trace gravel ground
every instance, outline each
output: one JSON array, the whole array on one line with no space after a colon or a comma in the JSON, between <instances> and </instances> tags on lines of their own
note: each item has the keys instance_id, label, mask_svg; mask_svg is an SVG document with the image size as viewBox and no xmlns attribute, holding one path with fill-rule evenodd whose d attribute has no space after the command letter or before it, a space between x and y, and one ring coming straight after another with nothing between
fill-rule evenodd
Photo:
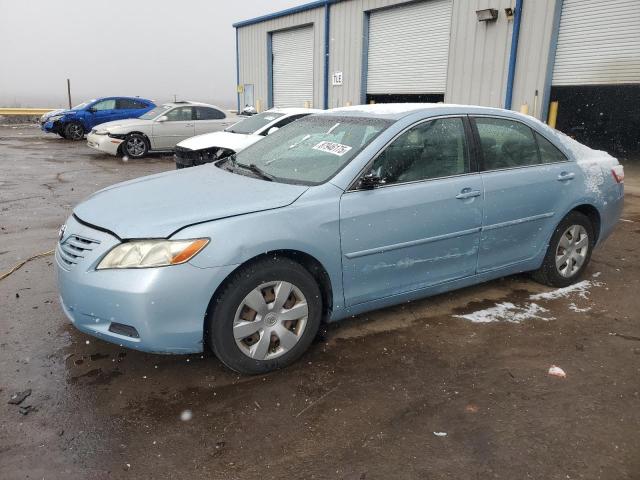
<instances>
[{"instance_id":1,"label":"gravel ground","mask_svg":"<svg viewBox=\"0 0 640 480\"><path fill-rule=\"evenodd\" d=\"M640 294L640 168L627 166L625 218L610 239L595 253L580 288L561 293L541 286L523 274L362 316L330 326L325 334L297 364L283 371L256 377L241 377L226 370L212 355L160 356L125 350L82 334L69 325L58 305L51 256L35 259L0 283L0 479L105 479L109 478L304 479L486 479L636 479L640 477ZM20 260L54 248L58 229L75 204L95 190L120 181L174 168L168 155L127 162L93 152L82 143L71 143L28 127L4 127L0 131L0 273ZM14 392L32 390L20 405L8 404ZM566 379L547 375L552 364L566 371ZM481 310L496 322L475 323Z\"/></svg>"}]
</instances>

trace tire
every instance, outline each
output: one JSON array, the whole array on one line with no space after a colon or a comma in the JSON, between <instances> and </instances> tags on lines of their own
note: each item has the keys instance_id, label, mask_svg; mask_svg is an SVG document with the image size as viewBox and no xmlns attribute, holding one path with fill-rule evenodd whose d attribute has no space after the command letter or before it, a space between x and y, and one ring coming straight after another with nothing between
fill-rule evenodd
<instances>
[{"instance_id":1,"label":"tire","mask_svg":"<svg viewBox=\"0 0 640 480\"><path fill-rule=\"evenodd\" d=\"M77 122L69 122L64 126L63 131L63 137L70 140L75 141L79 141L83 139L85 134L84 129L81 123Z\"/></svg>"},{"instance_id":2,"label":"tire","mask_svg":"<svg viewBox=\"0 0 640 480\"><path fill-rule=\"evenodd\" d=\"M322 304L320 288L308 270L292 260L284 257L270 257L239 268L213 300L208 314L206 338L218 359L229 368L242 374L260 374L286 367L298 359L308 348L317 334L322 319Z\"/></svg>"},{"instance_id":3,"label":"tire","mask_svg":"<svg viewBox=\"0 0 640 480\"><path fill-rule=\"evenodd\" d=\"M181 169L186 168L186 166L180 163L177 163L176 161L176 169Z\"/></svg>"},{"instance_id":4,"label":"tire","mask_svg":"<svg viewBox=\"0 0 640 480\"><path fill-rule=\"evenodd\" d=\"M533 278L543 284L554 287L565 287L574 283L578 280L589 263L595 242L594 228L588 217L578 211L572 211L557 226L552 236L543 262L540 268L533 273Z\"/></svg>"},{"instance_id":5,"label":"tire","mask_svg":"<svg viewBox=\"0 0 640 480\"><path fill-rule=\"evenodd\" d=\"M148 153L149 149L149 144L147 139L144 135L138 134L129 134L125 139L122 145L122 150L123 154L131 158L143 158Z\"/></svg>"}]
</instances>

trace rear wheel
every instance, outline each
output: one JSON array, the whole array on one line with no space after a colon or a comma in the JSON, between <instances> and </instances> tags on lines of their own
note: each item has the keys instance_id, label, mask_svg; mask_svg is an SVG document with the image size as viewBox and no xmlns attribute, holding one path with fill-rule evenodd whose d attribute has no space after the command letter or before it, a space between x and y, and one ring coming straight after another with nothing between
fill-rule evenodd
<instances>
[{"instance_id":1,"label":"rear wheel","mask_svg":"<svg viewBox=\"0 0 640 480\"><path fill-rule=\"evenodd\" d=\"M322 312L321 292L313 276L301 265L287 258L271 257L254 263L242 268L235 274L216 298L208 318L208 340L216 356L228 367L240 373L259 374L282 368L294 362L304 353L312 342L319 328Z\"/></svg>"},{"instance_id":2,"label":"rear wheel","mask_svg":"<svg viewBox=\"0 0 640 480\"><path fill-rule=\"evenodd\" d=\"M145 156L148 152L149 146L146 137L140 134L130 134L125 138L122 149L123 153L128 156L132 158L141 158Z\"/></svg>"},{"instance_id":3,"label":"rear wheel","mask_svg":"<svg viewBox=\"0 0 640 480\"><path fill-rule=\"evenodd\" d=\"M574 283L581 275L589 262L595 241L593 225L587 216L575 210L567 215L556 228L549 244L545 258L542 265L533 275L534 279L546 285L557 287L565 287Z\"/></svg>"},{"instance_id":4,"label":"rear wheel","mask_svg":"<svg viewBox=\"0 0 640 480\"><path fill-rule=\"evenodd\" d=\"M78 141L83 139L84 135L84 128L81 123L77 122L70 122L65 125L63 131L64 134L63 137L74 141Z\"/></svg>"}]
</instances>

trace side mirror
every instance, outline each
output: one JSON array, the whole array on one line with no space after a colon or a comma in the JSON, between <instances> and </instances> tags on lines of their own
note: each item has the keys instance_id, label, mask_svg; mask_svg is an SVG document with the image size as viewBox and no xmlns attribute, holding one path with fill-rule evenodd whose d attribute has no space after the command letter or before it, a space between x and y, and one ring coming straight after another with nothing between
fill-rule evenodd
<instances>
[{"instance_id":1,"label":"side mirror","mask_svg":"<svg viewBox=\"0 0 640 480\"><path fill-rule=\"evenodd\" d=\"M166 122L168 119L169 118L165 115L164 115L160 117L155 121L162 123L162 122Z\"/></svg>"},{"instance_id":2,"label":"side mirror","mask_svg":"<svg viewBox=\"0 0 640 480\"><path fill-rule=\"evenodd\" d=\"M267 135L270 135L274 133L279 130L279 127L273 126L275 127L272 127L268 130Z\"/></svg>"},{"instance_id":3,"label":"side mirror","mask_svg":"<svg viewBox=\"0 0 640 480\"><path fill-rule=\"evenodd\" d=\"M96 113L97 110L93 107L90 107L88 110L89 112L93 114Z\"/></svg>"},{"instance_id":4,"label":"side mirror","mask_svg":"<svg viewBox=\"0 0 640 480\"><path fill-rule=\"evenodd\" d=\"M368 190L373 189L379 186L384 185L385 181L379 176L372 172L362 177L360 183L360 187Z\"/></svg>"}]
</instances>

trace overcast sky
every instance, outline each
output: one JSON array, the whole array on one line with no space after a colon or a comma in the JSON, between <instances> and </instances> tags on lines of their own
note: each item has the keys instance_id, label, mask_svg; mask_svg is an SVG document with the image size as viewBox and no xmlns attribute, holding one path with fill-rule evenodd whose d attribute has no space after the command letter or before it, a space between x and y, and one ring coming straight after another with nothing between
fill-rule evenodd
<instances>
[{"instance_id":1,"label":"overcast sky","mask_svg":"<svg viewBox=\"0 0 640 480\"><path fill-rule=\"evenodd\" d=\"M177 98L211 102L227 108L235 105L235 34L231 23L302 4L307 0L100 0L0 0L0 107L61 107L66 105L66 78L71 78L73 104L92 98L113 95L137 95L161 102Z\"/></svg>"}]
</instances>

